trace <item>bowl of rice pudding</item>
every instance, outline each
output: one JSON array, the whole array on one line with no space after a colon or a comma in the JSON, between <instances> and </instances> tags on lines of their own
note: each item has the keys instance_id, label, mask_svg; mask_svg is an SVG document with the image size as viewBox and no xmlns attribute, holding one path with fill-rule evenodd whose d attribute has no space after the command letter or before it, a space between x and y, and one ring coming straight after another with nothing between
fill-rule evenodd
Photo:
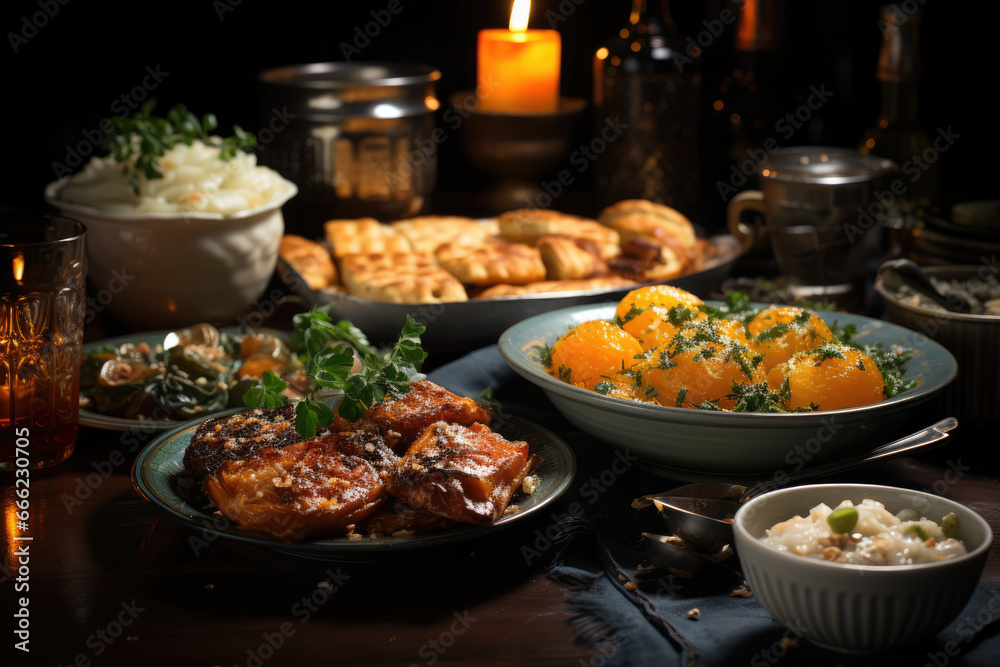
<instances>
[{"instance_id":1,"label":"bowl of rice pudding","mask_svg":"<svg viewBox=\"0 0 1000 667\"><path fill-rule=\"evenodd\" d=\"M269 168L258 165L254 154L238 151L232 159L221 160L219 148L196 141L190 145L178 144L159 159L163 178L138 178L135 190L112 157L95 157L77 173L47 185L44 199L63 215L79 220L87 226L88 292L88 322L103 311L133 327L168 328L199 322L229 323L248 313L263 296L276 268L284 223L281 207L298 192L296 186Z\"/></svg>"},{"instance_id":2,"label":"bowl of rice pudding","mask_svg":"<svg viewBox=\"0 0 1000 667\"><path fill-rule=\"evenodd\" d=\"M932 637L958 616L976 588L984 568L993 537L989 524L973 510L941 496L901 488L863 484L819 484L781 489L756 497L742 506L734 517L734 542L749 588L772 617L802 639L843 654L879 653L912 646Z\"/></svg>"}]
</instances>

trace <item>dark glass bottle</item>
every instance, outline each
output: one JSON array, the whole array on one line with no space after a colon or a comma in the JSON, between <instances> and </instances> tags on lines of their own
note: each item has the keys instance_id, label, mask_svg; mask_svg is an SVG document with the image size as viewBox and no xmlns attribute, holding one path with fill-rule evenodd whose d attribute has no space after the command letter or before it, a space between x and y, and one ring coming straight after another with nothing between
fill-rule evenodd
<instances>
[{"instance_id":1,"label":"dark glass bottle","mask_svg":"<svg viewBox=\"0 0 1000 667\"><path fill-rule=\"evenodd\" d=\"M938 181L937 155L927 134L922 127L919 115L920 46L919 39L920 11L908 15L894 5L882 7L879 24L883 37L878 63L877 76L882 88L881 110L875 125L863 134L859 146L860 152L894 160L900 167L899 178L906 188L905 208L932 202L937 197Z\"/></svg>"},{"instance_id":2,"label":"dark glass bottle","mask_svg":"<svg viewBox=\"0 0 1000 667\"><path fill-rule=\"evenodd\" d=\"M594 88L595 134L593 147L597 205L604 206L627 198L641 198L672 206L695 221L702 216L703 204L700 188L699 131L700 77L697 48L685 43L674 22L666 0L633 0L629 22L620 29L617 36L598 50L594 58Z\"/></svg>"},{"instance_id":3,"label":"dark glass bottle","mask_svg":"<svg viewBox=\"0 0 1000 667\"><path fill-rule=\"evenodd\" d=\"M712 104L712 112L726 130L728 164L737 167L737 173L745 174L751 169L742 167L748 161L759 166L766 154L762 149L769 137L775 140L777 112L780 103L781 87L778 82L778 52L782 31L781 15L777 0L743 0L736 22L732 67L719 83ZM743 186L755 189L758 169L754 169Z\"/></svg>"}]
</instances>

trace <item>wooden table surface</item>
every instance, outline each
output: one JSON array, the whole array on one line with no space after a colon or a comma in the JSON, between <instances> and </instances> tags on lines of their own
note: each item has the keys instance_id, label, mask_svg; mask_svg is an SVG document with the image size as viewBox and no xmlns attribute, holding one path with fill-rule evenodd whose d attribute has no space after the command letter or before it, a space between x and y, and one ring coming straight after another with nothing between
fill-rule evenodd
<instances>
[{"instance_id":1,"label":"wooden table surface","mask_svg":"<svg viewBox=\"0 0 1000 667\"><path fill-rule=\"evenodd\" d=\"M0 502L5 511L4 568L4 654L13 656L15 664L62 665L322 665L584 665L604 663L600 651L578 643L571 625L570 591L545 578L546 553L529 564L521 547L536 544L561 508L479 539L368 562L327 562L288 556L190 529L159 513L133 490L129 470L141 443L132 434L83 427L75 454L60 466L31 472L29 530L14 530L15 489L9 476L2 479ZM980 508L992 507L994 530L1000 534L1000 490L995 467L979 441L963 441L961 433L947 449L883 463L854 474L854 478L932 490ZM622 476L590 511L602 511L604 503L625 502L651 480L639 469ZM15 597L29 597L31 654L11 650ZM583 468L605 466L611 450L578 452ZM29 544L28 574L19 571L19 550ZM19 575L31 586L26 592L13 594ZM985 576L1000 578L995 558ZM31 535L31 542L13 540L14 535ZM576 491L588 477L573 482Z\"/></svg>"},{"instance_id":2,"label":"wooden table surface","mask_svg":"<svg viewBox=\"0 0 1000 667\"><path fill-rule=\"evenodd\" d=\"M541 557L528 560L522 547L535 544L592 474L606 468L613 452L604 446L576 452L581 467L569 493L548 511L474 540L363 562L320 561L289 556L186 527L159 513L133 490L130 473L135 456L153 436L82 427L74 455L63 464L30 474L30 522L27 531L17 528L13 476L0 476L0 502L5 514L3 553L0 665L211 665L259 667L263 665L605 665L601 647L587 647L578 640L571 624L573 612L567 601L573 592L547 579L545 569L552 547L541 541ZM1000 485L994 460L995 436L960 429L947 447L921 455L878 464L852 474L851 481L868 481L930 490L992 512L993 529L1000 535ZM620 477L587 511L596 512L654 490L657 480L636 466ZM20 620L12 616L23 604L27 597L30 654L14 649ZM572 435L550 405L538 404L537 411L552 413L549 426L569 441ZM996 557L984 576L1000 579ZM88 339L122 332L90 329ZM929 424L935 415L922 413L914 418ZM830 665L842 659L830 653Z\"/></svg>"},{"instance_id":3,"label":"wooden table surface","mask_svg":"<svg viewBox=\"0 0 1000 667\"><path fill-rule=\"evenodd\" d=\"M576 644L564 601L569 592L546 579L541 565L528 566L519 550L535 528L502 530L497 535L435 550L413 551L386 561L326 562L288 556L221 538L208 531L190 530L159 514L133 490L130 475L133 453L120 433L83 428L74 455L62 465L31 473L30 530L14 530L14 487L6 477L0 496L7 518L4 543L4 655L11 655L17 664L61 665L116 664L187 664L214 665L297 664L390 665L431 664L447 656L447 664L575 664L594 652ZM30 599L30 655L10 651L14 597ZM23 544L29 547L28 591L13 595ZM13 535L31 535L31 542L15 541Z\"/></svg>"}]
</instances>

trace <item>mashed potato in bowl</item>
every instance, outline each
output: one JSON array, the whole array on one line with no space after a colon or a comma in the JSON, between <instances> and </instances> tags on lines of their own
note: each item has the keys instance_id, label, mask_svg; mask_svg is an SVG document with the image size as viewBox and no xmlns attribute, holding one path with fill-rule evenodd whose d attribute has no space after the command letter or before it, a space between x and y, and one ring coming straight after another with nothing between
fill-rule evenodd
<instances>
[{"instance_id":1,"label":"mashed potato in bowl","mask_svg":"<svg viewBox=\"0 0 1000 667\"><path fill-rule=\"evenodd\" d=\"M137 180L138 196L134 191L119 162L111 156L92 158L81 171L68 178L55 194L59 201L87 206L112 214L144 214L197 212L227 216L259 208L274 203L282 203L295 193L295 186L271 169L257 164L256 154L239 151L229 160L220 159L221 149L196 140L189 146L181 143L168 150L158 161L163 178Z\"/></svg>"},{"instance_id":2,"label":"mashed potato in bowl","mask_svg":"<svg viewBox=\"0 0 1000 667\"><path fill-rule=\"evenodd\" d=\"M256 164L256 155L238 149L232 158L223 160L212 136L204 142L178 143L155 161L162 178L132 177L124 164L111 157L95 157L77 173L47 185L44 199L64 215L81 221L87 227L88 292L88 318L105 312L139 329L172 329L195 322L229 323L254 310L273 307L264 295L276 268L284 223L282 206L298 192L296 186L271 169Z\"/></svg>"}]
</instances>

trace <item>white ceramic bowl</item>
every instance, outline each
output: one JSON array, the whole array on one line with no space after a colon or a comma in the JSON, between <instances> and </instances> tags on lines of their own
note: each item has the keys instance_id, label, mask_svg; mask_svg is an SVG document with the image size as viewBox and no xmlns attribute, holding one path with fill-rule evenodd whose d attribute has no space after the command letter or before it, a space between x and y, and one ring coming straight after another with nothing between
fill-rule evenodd
<instances>
[{"instance_id":1,"label":"white ceramic bowl","mask_svg":"<svg viewBox=\"0 0 1000 667\"><path fill-rule=\"evenodd\" d=\"M44 198L63 215L79 220L87 226L88 286L88 319L105 310L119 320L137 327L156 329L190 325L198 322L227 323L246 313L263 294L275 271L284 224L281 206L298 192L290 181L282 195L266 205L229 215L190 212L184 213L130 214L111 213L92 207L59 200L58 193L68 179L64 178L47 185Z\"/></svg>"},{"instance_id":2,"label":"white ceramic bowl","mask_svg":"<svg viewBox=\"0 0 1000 667\"><path fill-rule=\"evenodd\" d=\"M981 576L992 541L992 532L986 520L959 503L927 493L886 486L855 484L819 484L782 489L754 498L741 507L734 517L734 543L750 590L772 617L800 637L831 650L846 653L883 653L929 639L955 619L969 600ZM796 515L807 516L811 508L822 502L832 507L847 499L859 503L866 494L885 505L893 514L908 507L939 523L944 515L954 512L959 522L956 537L964 542L968 554L944 561L906 566L868 566L828 562L777 551L758 541L772 525Z\"/></svg>"}]
</instances>

